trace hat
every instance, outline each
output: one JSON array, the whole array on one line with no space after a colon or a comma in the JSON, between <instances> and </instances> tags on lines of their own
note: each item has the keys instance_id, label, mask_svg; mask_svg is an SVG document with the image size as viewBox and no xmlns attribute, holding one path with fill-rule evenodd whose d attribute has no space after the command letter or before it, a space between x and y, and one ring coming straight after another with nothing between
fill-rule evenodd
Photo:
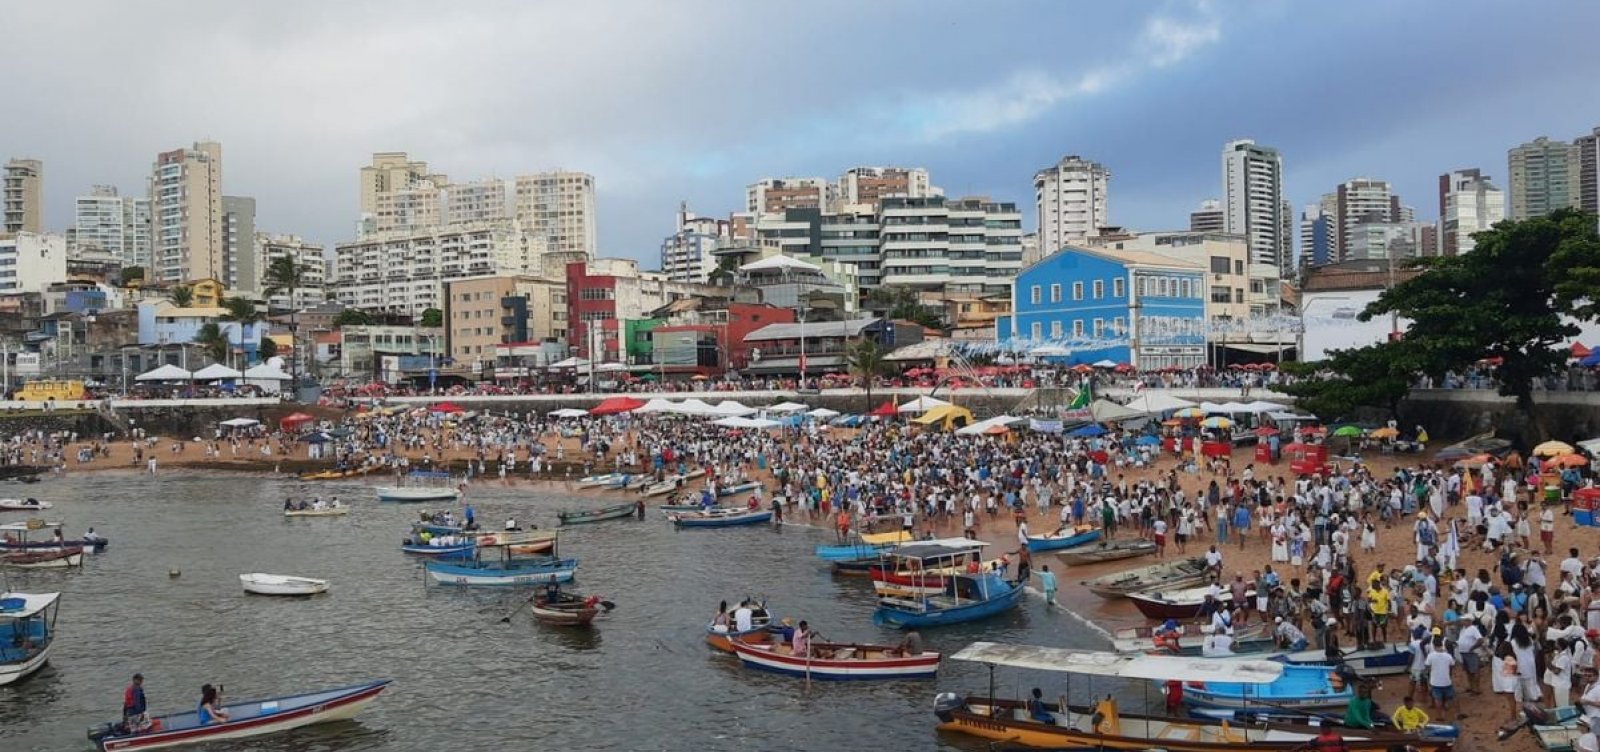
<instances>
[{"instance_id":1,"label":"hat","mask_svg":"<svg viewBox=\"0 0 1600 752\"><path fill-rule=\"evenodd\" d=\"M1443 630L1439 627L1436 626L1431 629L1431 634L1437 636L1443 634Z\"/></svg>"},{"instance_id":2,"label":"hat","mask_svg":"<svg viewBox=\"0 0 1600 752\"><path fill-rule=\"evenodd\" d=\"M1283 617L1279 616L1280 617L1275 617L1274 623L1280 623L1280 625L1283 621Z\"/></svg>"},{"instance_id":3,"label":"hat","mask_svg":"<svg viewBox=\"0 0 1600 752\"><path fill-rule=\"evenodd\" d=\"M1326 625L1331 626L1337 625L1338 621L1335 617L1330 616L1326 618L1325 623Z\"/></svg>"}]
</instances>

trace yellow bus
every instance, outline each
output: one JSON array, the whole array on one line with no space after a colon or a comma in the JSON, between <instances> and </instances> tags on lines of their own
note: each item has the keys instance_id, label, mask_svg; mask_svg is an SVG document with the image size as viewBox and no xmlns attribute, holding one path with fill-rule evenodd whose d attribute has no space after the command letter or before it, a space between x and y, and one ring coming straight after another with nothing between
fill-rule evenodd
<instances>
[{"instance_id":1,"label":"yellow bus","mask_svg":"<svg viewBox=\"0 0 1600 752\"><path fill-rule=\"evenodd\" d=\"M29 381L15 392L14 399L24 401L47 401L53 399L59 401L88 399L87 391L83 382L78 380L47 380Z\"/></svg>"}]
</instances>

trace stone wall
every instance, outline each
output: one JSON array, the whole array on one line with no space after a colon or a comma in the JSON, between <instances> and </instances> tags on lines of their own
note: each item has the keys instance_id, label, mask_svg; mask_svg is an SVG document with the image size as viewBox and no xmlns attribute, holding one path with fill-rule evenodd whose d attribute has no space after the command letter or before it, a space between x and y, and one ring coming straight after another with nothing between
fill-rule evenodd
<instances>
[{"instance_id":1,"label":"stone wall","mask_svg":"<svg viewBox=\"0 0 1600 752\"><path fill-rule=\"evenodd\" d=\"M1525 449L1552 438L1571 442L1600 436L1600 393L1584 392L1535 392L1532 413L1525 413L1517 408L1514 399L1485 390L1414 390L1401 406L1399 418L1406 427L1422 425L1435 440L1452 440L1491 431Z\"/></svg>"}]
</instances>

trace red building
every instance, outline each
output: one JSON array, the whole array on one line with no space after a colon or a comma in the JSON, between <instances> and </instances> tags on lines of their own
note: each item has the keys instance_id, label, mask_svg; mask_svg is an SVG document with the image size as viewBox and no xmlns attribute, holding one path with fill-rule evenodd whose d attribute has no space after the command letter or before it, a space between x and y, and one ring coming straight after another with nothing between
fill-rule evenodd
<instances>
[{"instance_id":1,"label":"red building","mask_svg":"<svg viewBox=\"0 0 1600 752\"><path fill-rule=\"evenodd\" d=\"M692 372L706 375L748 368L754 346L744 341L748 334L774 323L795 323L797 314L791 309L763 304L730 303L708 309L699 301L684 300L655 313L666 318L666 323L651 329L654 362L663 373Z\"/></svg>"},{"instance_id":2,"label":"red building","mask_svg":"<svg viewBox=\"0 0 1600 752\"><path fill-rule=\"evenodd\" d=\"M579 357L600 362L618 362L622 352L617 311L617 289L618 275L592 273L588 262L575 262L567 265L566 283L569 341ZM595 348L598 352L592 356L590 348ZM599 338L591 340L591 331Z\"/></svg>"}]
</instances>

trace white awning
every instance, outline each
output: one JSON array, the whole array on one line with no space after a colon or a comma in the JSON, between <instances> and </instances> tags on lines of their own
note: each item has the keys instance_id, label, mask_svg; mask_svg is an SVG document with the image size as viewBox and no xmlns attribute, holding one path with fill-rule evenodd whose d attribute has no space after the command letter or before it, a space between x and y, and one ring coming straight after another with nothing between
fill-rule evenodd
<instances>
[{"instance_id":1,"label":"white awning","mask_svg":"<svg viewBox=\"0 0 1600 752\"><path fill-rule=\"evenodd\" d=\"M1196 407L1196 403L1166 394L1146 391L1128 403L1128 407L1152 415L1189 407Z\"/></svg>"},{"instance_id":2,"label":"white awning","mask_svg":"<svg viewBox=\"0 0 1600 752\"><path fill-rule=\"evenodd\" d=\"M784 402L776 405L772 405L765 408L768 412L777 413L786 413L803 411L808 409L808 406L800 403L792 402Z\"/></svg>"},{"instance_id":3,"label":"white awning","mask_svg":"<svg viewBox=\"0 0 1600 752\"><path fill-rule=\"evenodd\" d=\"M738 267L741 272L766 271L799 270L820 272L822 267L784 255L775 255Z\"/></svg>"},{"instance_id":4,"label":"white awning","mask_svg":"<svg viewBox=\"0 0 1600 752\"><path fill-rule=\"evenodd\" d=\"M258 365L243 371L243 378L250 380L268 380L285 381L293 379L290 375L284 372L276 365L270 362L265 364Z\"/></svg>"},{"instance_id":5,"label":"white awning","mask_svg":"<svg viewBox=\"0 0 1600 752\"><path fill-rule=\"evenodd\" d=\"M666 413L677 412L677 404L669 400L660 398L654 398L647 401L645 405L633 411L635 414L648 413Z\"/></svg>"},{"instance_id":6,"label":"white awning","mask_svg":"<svg viewBox=\"0 0 1600 752\"><path fill-rule=\"evenodd\" d=\"M806 415L816 418L825 419L836 417L843 414L837 411L826 408L817 408L807 412Z\"/></svg>"},{"instance_id":7,"label":"white awning","mask_svg":"<svg viewBox=\"0 0 1600 752\"><path fill-rule=\"evenodd\" d=\"M227 427L237 428L248 427L259 425L260 421L254 419L244 418L240 417L219 422L219 425Z\"/></svg>"},{"instance_id":8,"label":"white awning","mask_svg":"<svg viewBox=\"0 0 1600 752\"><path fill-rule=\"evenodd\" d=\"M949 402L932 397L922 396L902 404L898 408L898 412L903 413L922 413L937 407L949 405Z\"/></svg>"},{"instance_id":9,"label":"white awning","mask_svg":"<svg viewBox=\"0 0 1600 752\"><path fill-rule=\"evenodd\" d=\"M559 418L568 418L583 417L589 414L587 410L575 408L563 408L551 412L548 416Z\"/></svg>"},{"instance_id":10,"label":"white awning","mask_svg":"<svg viewBox=\"0 0 1600 752\"><path fill-rule=\"evenodd\" d=\"M1187 682L1227 682L1249 684L1267 684L1277 680L1283 674L1283 664L1272 661L1219 659L1213 658L1127 654L986 642L976 642L956 653L952 659L1029 669L1131 679L1172 680Z\"/></svg>"},{"instance_id":11,"label":"white awning","mask_svg":"<svg viewBox=\"0 0 1600 752\"><path fill-rule=\"evenodd\" d=\"M0 595L0 600L17 599L23 601L20 609L14 610L0 611L0 619L20 619L35 615L47 608L59 599L60 593L56 592L46 593L32 593L6 592Z\"/></svg>"},{"instance_id":12,"label":"white awning","mask_svg":"<svg viewBox=\"0 0 1600 752\"><path fill-rule=\"evenodd\" d=\"M135 377L137 381L155 381L190 380L194 377L190 372L175 365L167 364Z\"/></svg>"},{"instance_id":13,"label":"white awning","mask_svg":"<svg viewBox=\"0 0 1600 752\"><path fill-rule=\"evenodd\" d=\"M193 373L192 378L196 380L207 380L236 379L244 376L241 372L221 364L212 364Z\"/></svg>"},{"instance_id":14,"label":"white awning","mask_svg":"<svg viewBox=\"0 0 1600 752\"><path fill-rule=\"evenodd\" d=\"M748 407L734 400L725 400L710 409L707 414L713 415L730 416L747 416L759 412L754 408Z\"/></svg>"}]
</instances>

